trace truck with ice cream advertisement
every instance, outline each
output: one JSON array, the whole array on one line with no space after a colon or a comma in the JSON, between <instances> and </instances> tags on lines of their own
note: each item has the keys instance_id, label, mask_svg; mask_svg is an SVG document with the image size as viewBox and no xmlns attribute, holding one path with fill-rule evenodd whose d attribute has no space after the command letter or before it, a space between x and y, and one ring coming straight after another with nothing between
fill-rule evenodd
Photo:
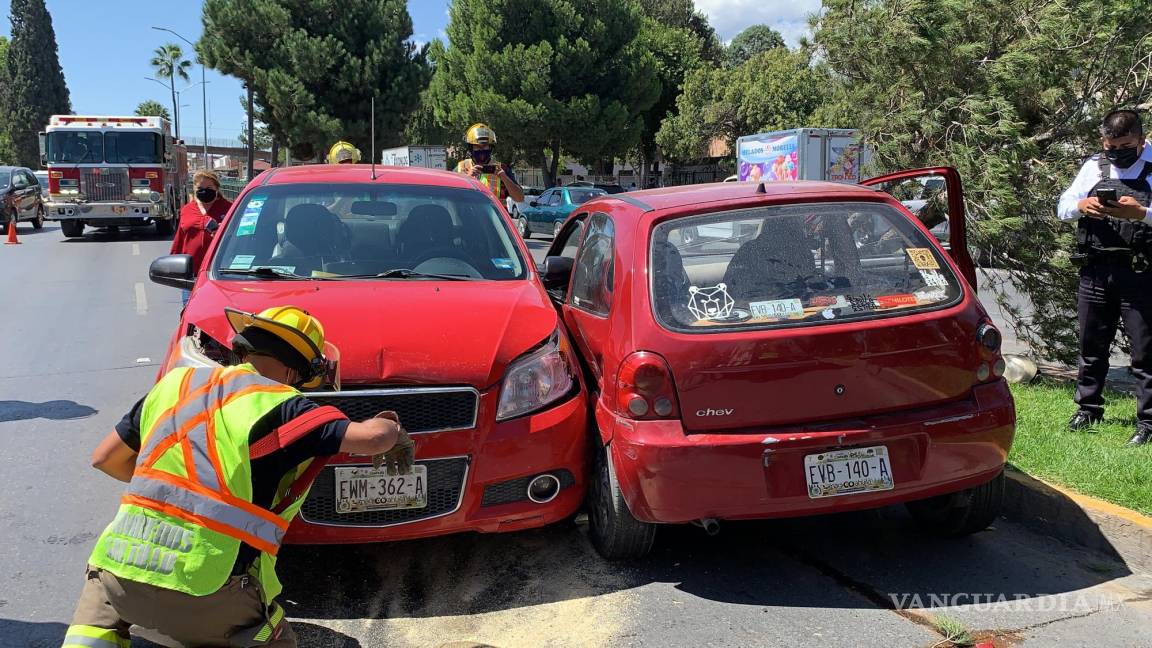
<instances>
[{"instance_id":1,"label":"truck with ice cream advertisement","mask_svg":"<svg viewBox=\"0 0 1152 648\"><path fill-rule=\"evenodd\" d=\"M737 175L739 181L761 182L767 181L817 180L851 183L859 183L861 163L868 162L868 150L861 144L859 131L854 129L802 128L743 136L737 139Z\"/></svg>"}]
</instances>

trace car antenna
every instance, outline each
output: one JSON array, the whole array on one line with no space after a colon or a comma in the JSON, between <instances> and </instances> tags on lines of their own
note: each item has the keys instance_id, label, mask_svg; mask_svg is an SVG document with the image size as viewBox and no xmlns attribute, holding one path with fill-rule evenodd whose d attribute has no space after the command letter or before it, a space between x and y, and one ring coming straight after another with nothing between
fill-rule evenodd
<instances>
[{"instance_id":1,"label":"car antenna","mask_svg":"<svg viewBox=\"0 0 1152 648\"><path fill-rule=\"evenodd\" d=\"M374 128L375 124L374 113L374 95L371 99L370 108L370 134L371 142L370 146L371 164L371 177L372 181L376 181L375 158L375 145Z\"/></svg>"}]
</instances>

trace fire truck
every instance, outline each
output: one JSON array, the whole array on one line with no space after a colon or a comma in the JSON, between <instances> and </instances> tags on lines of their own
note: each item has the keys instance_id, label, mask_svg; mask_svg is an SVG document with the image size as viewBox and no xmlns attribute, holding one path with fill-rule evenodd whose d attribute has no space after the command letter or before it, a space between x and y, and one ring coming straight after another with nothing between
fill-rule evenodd
<instances>
[{"instance_id":1,"label":"fire truck","mask_svg":"<svg viewBox=\"0 0 1152 648\"><path fill-rule=\"evenodd\" d=\"M187 200L187 153L183 142L172 137L169 122L163 117L54 115L40 138L42 165L48 170L50 199L46 206L46 219L60 222L64 237L81 237L86 225L97 227L139 227L154 224L157 234L167 236L173 232L181 205Z\"/></svg>"}]
</instances>

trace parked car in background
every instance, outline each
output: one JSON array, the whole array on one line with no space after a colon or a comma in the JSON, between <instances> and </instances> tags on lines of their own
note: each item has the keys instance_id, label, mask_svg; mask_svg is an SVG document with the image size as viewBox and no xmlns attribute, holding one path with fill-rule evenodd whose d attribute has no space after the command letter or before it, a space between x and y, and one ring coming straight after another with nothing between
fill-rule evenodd
<instances>
[{"instance_id":1,"label":"parked car in background","mask_svg":"<svg viewBox=\"0 0 1152 648\"><path fill-rule=\"evenodd\" d=\"M295 305L318 317L339 357L338 383L307 397L337 407L357 422L392 409L415 440L415 468L408 475L387 475L364 456L338 455L320 472L287 539L298 544L376 542L468 531L503 532L541 526L571 516L584 499L587 442L586 402L570 340L547 296L524 243L519 240L493 195L462 175L430 169L360 165L312 165L268 170L252 180L239 196L213 239L200 275L193 276L188 255L164 256L153 262L149 275L159 284L192 289L161 370L182 366L211 366L230 362L232 331L223 310L228 307L254 313L276 305Z\"/></svg>"},{"instance_id":2,"label":"parked car in background","mask_svg":"<svg viewBox=\"0 0 1152 648\"><path fill-rule=\"evenodd\" d=\"M598 432L589 489L590 540L609 559L636 558L648 552L659 524L694 522L714 533L720 521L822 514L903 503L927 530L952 537L980 531L1000 512L1004 464L1014 436L1015 408L1003 375L999 333L977 299L973 264L963 245L947 254L909 210L888 194L858 185L811 182L721 183L636 192L624 197L603 196L581 205L560 229L543 264L543 279L580 353ZM963 206L958 173L938 168L948 181L952 241L963 240ZM687 229L725 233L753 230L752 236L684 238ZM872 241L855 236L856 230L880 234Z\"/></svg>"},{"instance_id":3,"label":"parked car in background","mask_svg":"<svg viewBox=\"0 0 1152 648\"><path fill-rule=\"evenodd\" d=\"M515 201L510 197L506 198L506 207L509 214L513 220L518 219L522 211L528 206L531 201L536 199L544 192L544 188L534 187L522 187L524 195L524 200L520 201Z\"/></svg>"},{"instance_id":4,"label":"parked car in background","mask_svg":"<svg viewBox=\"0 0 1152 648\"><path fill-rule=\"evenodd\" d=\"M522 211L517 219L517 228L523 239L528 239L534 233L554 236L570 213L577 207L585 202L599 196L608 195L605 191L599 188L579 186L558 187L547 190L537 198L529 203L527 208Z\"/></svg>"},{"instance_id":5,"label":"parked car in background","mask_svg":"<svg viewBox=\"0 0 1152 648\"><path fill-rule=\"evenodd\" d=\"M576 181L565 186L572 187L589 187L601 189L610 194L622 193L628 191L624 187L618 184L600 183L595 183L587 181Z\"/></svg>"},{"instance_id":6,"label":"parked car in background","mask_svg":"<svg viewBox=\"0 0 1152 648\"><path fill-rule=\"evenodd\" d=\"M38 170L33 172L34 175L41 188L41 194L46 202L49 198L49 173L45 170Z\"/></svg>"},{"instance_id":7,"label":"parked car in background","mask_svg":"<svg viewBox=\"0 0 1152 648\"><path fill-rule=\"evenodd\" d=\"M0 166L0 227L0 234L6 234L9 223L27 221L32 223L33 228L38 230L42 228L45 220L45 203L41 186L30 169L24 167Z\"/></svg>"}]
</instances>

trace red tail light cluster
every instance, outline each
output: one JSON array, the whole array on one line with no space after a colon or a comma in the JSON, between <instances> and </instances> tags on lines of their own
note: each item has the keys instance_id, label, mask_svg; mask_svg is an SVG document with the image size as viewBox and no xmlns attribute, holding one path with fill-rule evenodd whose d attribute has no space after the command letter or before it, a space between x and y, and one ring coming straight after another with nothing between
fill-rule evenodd
<instances>
[{"instance_id":1,"label":"red tail light cluster","mask_svg":"<svg viewBox=\"0 0 1152 648\"><path fill-rule=\"evenodd\" d=\"M616 410L620 415L637 420L670 419L679 417L677 400L672 375L665 360L659 355L651 352L636 352L627 357L622 364L618 374L616 386Z\"/></svg>"},{"instance_id":2,"label":"red tail light cluster","mask_svg":"<svg viewBox=\"0 0 1152 648\"><path fill-rule=\"evenodd\" d=\"M1006 370L1006 363L1001 354L1002 335L996 327L990 322L985 321L977 329L976 335L981 357L981 361L976 371L977 382L984 382L1000 379Z\"/></svg>"}]
</instances>

